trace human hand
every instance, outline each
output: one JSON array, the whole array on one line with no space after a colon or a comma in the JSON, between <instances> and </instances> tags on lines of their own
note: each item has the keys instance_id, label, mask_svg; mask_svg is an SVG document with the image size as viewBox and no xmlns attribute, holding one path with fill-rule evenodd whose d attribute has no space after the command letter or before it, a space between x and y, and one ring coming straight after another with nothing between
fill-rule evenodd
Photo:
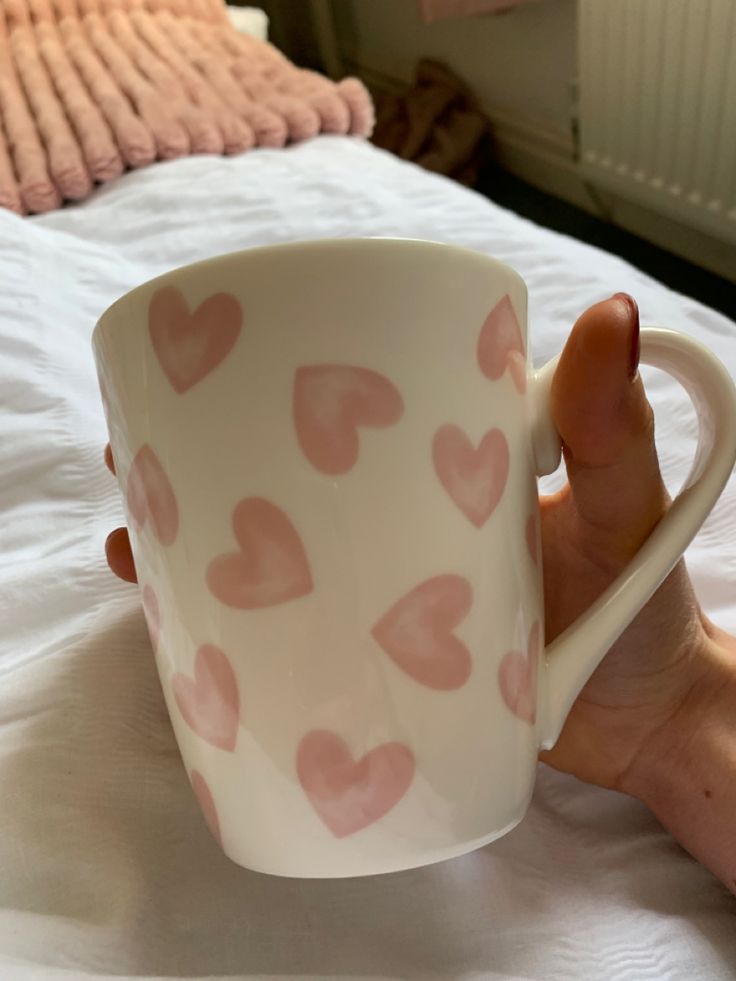
<instances>
[{"instance_id":1,"label":"human hand","mask_svg":"<svg viewBox=\"0 0 736 981\"><path fill-rule=\"evenodd\" d=\"M660 474L655 444L653 414L638 373L639 328L637 304L625 294L619 294L589 309L575 324L559 362L552 385L551 410L562 443L569 483L560 493L541 499L547 643L556 637L585 611L625 568L669 508L669 498ZM654 738L680 711L707 665L706 650L715 631L700 609L682 560L599 665L573 706L557 744L541 758L553 766L600 785L628 791L630 776L648 752Z\"/></svg>"},{"instance_id":2,"label":"human hand","mask_svg":"<svg viewBox=\"0 0 736 981\"><path fill-rule=\"evenodd\" d=\"M710 623L699 607L682 560L602 660L573 705L556 745L540 757L548 764L590 782L625 792L643 800L686 849L713 871L732 892L736 892L736 831L732 818L736 804L736 639ZM660 474L654 439L653 415L638 374L638 311L632 298L619 294L587 311L575 325L557 367L551 393L552 414L562 441L569 483L560 493L541 499L546 639L550 642L586 610L626 566L668 509L669 499Z\"/></svg>"}]
</instances>

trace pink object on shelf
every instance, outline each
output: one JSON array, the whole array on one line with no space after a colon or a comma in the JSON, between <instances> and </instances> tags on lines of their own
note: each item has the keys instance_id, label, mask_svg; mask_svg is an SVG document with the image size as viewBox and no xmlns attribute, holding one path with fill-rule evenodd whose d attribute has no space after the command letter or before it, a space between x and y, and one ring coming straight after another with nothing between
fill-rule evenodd
<instances>
[{"instance_id":1,"label":"pink object on shelf","mask_svg":"<svg viewBox=\"0 0 736 981\"><path fill-rule=\"evenodd\" d=\"M535 0L418 0L423 20L429 23L435 21L452 17L462 17L483 14L501 13L509 10L524 3L535 2Z\"/></svg>"}]
</instances>

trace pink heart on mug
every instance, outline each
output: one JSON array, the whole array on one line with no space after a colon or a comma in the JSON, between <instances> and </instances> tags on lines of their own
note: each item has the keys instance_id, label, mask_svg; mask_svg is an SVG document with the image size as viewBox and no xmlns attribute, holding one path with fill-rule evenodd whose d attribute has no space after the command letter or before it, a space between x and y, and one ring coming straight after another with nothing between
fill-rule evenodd
<instances>
[{"instance_id":1,"label":"pink heart on mug","mask_svg":"<svg viewBox=\"0 0 736 981\"><path fill-rule=\"evenodd\" d=\"M133 524L139 532L150 519L153 534L162 545L170 545L176 540L179 524L179 514L177 500L168 477L150 444L144 444L134 458L127 478L127 498L128 508Z\"/></svg>"},{"instance_id":2,"label":"pink heart on mug","mask_svg":"<svg viewBox=\"0 0 736 981\"><path fill-rule=\"evenodd\" d=\"M518 392L523 395L525 393L527 385L527 362L524 355L516 351L512 351L508 357L507 366L513 382Z\"/></svg>"},{"instance_id":3,"label":"pink heart on mug","mask_svg":"<svg viewBox=\"0 0 736 981\"><path fill-rule=\"evenodd\" d=\"M447 424L438 429L433 440L433 458L435 470L444 488L455 503L476 528L482 527L499 503L506 485L509 469L509 448L504 434L498 429L491 429L483 436L477 450L464 431L456 425Z\"/></svg>"},{"instance_id":4,"label":"pink heart on mug","mask_svg":"<svg viewBox=\"0 0 736 981\"><path fill-rule=\"evenodd\" d=\"M535 724L537 697L537 671L540 652L540 639L541 631L539 622L535 621L530 630L526 655L518 651L510 651L503 658L499 666L498 679L503 700L510 710L520 719L531 724Z\"/></svg>"},{"instance_id":5,"label":"pink heart on mug","mask_svg":"<svg viewBox=\"0 0 736 981\"><path fill-rule=\"evenodd\" d=\"M525 349L519 322L508 294L505 294L488 315L481 329L478 342L477 357L481 370L486 377L492 380L499 380L508 368L517 389L522 395L526 388L526 362Z\"/></svg>"},{"instance_id":6,"label":"pink heart on mug","mask_svg":"<svg viewBox=\"0 0 736 981\"><path fill-rule=\"evenodd\" d=\"M240 302L230 293L216 293L207 298L191 314L181 293L174 287L168 286L155 291L149 305L149 331L153 347L161 367L176 392L181 395L203 379L223 361L235 344L241 329L243 317Z\"/></svg>"},{"instance_id":7,"label":"pink heart on mug","mask_svg":"<svg viewBox=\"0 0 736 981\"><path fill-rule=\"evenodd\" d=\"M157 651L160 635L161 620L159 603L155 592L150 584L144 584L142 591L142 603L144 614L148 629L149 635L154 653Z\"/></svg>"},{"instance_id":8,"label":"pink heart on mug","mask_svg":"<svg viewBox=\"0 0 736 981\"><path fill-rule=\"evenodd\" d=\"M377 372L366 368L326 364L299 368L296 373L294 385L293 414L298 441L304 454L316 469L325 474L334 475L348 473L356 463L359 453L358 428L363 427L384 428L397 422L403 414L403 399L394 384Z\"/></svg>"},{"instance_id":9,"label":"pink heart on mug","mask_svg":"<svg viewBox=\"0 0 736 981\"><path fill-rule=\"evenodd\" d=\"M473 599L472 588L467 580L458 575L446 574L424 581L400 599L373 627L372 636L395 663L416 681L436 690L451 690L461 687L467 680L473 667L469 650L453 632L470 611Z\"/></svg>"},{"instance_id":10,"label":"pink heart on mug","mask_svg":"<svg viewBox=\"0 0 736 981\"><path fill-rule=\"evenodd\" d=\"M238 734L240 706L237 682L232 666L223 651L210 643L199 647L195 656L194 678L181 673L174 674L171 683L177 705L183 717L191 729L207 742L230 753L234 750Z\"/></svg>"},{"instance_id":11,"label":"pink heart on mug","mask_svg":"<svg viewBox=\"0 0 736 981\"><path fill-rule=\"evenodd\" d=\"M225 605L239 609L259 609L286 602L310 593L314 587L304 547L298 533L285 513L270 501L262 498L246 498L238 503L233 512L233 529L241 551L218 556L210 564L207 571L207 583L212 594Z\"/></svg>"},{"instance_id":12,"label":"pink heart on mug","mask_svg":"<svg viewBox=\"0 0 736 981\"><path fill-rule=\"evenodd\" d=\"M415 758L410 749L399 742L387 742L372 749L359 760L354 760L344 741L334 733L323 730L314 730L305 735L299 744L296 763L298 778L312 806L322 821L337 838L345 837L363 829L379 820L401 800L411 785L415 770Z\"/></svg>"},{"instance_id":13,"label":"pink heart on mug","mask_svg":"<svg viewBox=\"0 0 736 981\"><path fill-rule=\"evenodd\" d=\"M222 847L220 823L213 795L204 777L196 770L192 770L190 776L191 786L199 805L207 826L218 844Z\"/></svg>"}]
</instances>

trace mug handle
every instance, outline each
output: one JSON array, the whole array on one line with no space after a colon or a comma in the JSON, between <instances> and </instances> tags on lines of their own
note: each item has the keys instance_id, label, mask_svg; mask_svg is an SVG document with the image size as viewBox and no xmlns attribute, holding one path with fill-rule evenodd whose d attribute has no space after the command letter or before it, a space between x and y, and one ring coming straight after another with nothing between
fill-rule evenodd
<instances>
[{"instance_id":1,"label":"mug handle","mask_svg":"<svg viewBox=\"0 0 736 981\"><path fill-rule=\"evenodd\" d=\"M572 704L605 654L669 574L711 510L727 482L736 459L736 388L727 370L704 345L683 334L667 329L650 327L641 329L641 362L667 371L683 385L695 406L699 424L698 444L692 468L685 484L668 511L622 573L581 616L545 648L546 685L541 694L539 730L541 748L550 750L558 739ZM539 476L553 472L559 464L561 452L560 439L552 421L550 405L551 385L558 357L536 373L533 426L533 451Z\"/></svg>"}]
</instances>

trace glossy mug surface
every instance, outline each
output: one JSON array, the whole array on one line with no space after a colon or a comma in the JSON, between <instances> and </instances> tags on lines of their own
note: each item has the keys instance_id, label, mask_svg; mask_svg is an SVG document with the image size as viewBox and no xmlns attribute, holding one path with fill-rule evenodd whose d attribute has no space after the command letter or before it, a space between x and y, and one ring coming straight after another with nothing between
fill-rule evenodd
<instances>
[{"instance_id":1,"label":"glossy mug surface","mask_svg":"<svg viewBox=\"0 0 736 981\"><path fill-rule=\"evenodd\" d=\"M316 242L249 250L174 271L131 292L106 311L95 331L94 344L111 442L126 509L145 612L166 703L190 782L212 832L231 859L251 869L292 876L349 876L403 869L458 855L504 834L522 819L531 796L538 748L555 740L570 704L601 656L670 569L720 492L736 453L736 442L725 415L734 409L732 386L724 370L700 347L668 331L643 332L644 359L682 368L710 405L700 410L716 428L714 446L703 445L688 508L675 515L631 574L545 654L536 476L558 464L559 449L546 406L552 366L537 376L529 369L525 285L515 271L483 255L434 243L379 239Z\"/></svg>"}]
</instances>

